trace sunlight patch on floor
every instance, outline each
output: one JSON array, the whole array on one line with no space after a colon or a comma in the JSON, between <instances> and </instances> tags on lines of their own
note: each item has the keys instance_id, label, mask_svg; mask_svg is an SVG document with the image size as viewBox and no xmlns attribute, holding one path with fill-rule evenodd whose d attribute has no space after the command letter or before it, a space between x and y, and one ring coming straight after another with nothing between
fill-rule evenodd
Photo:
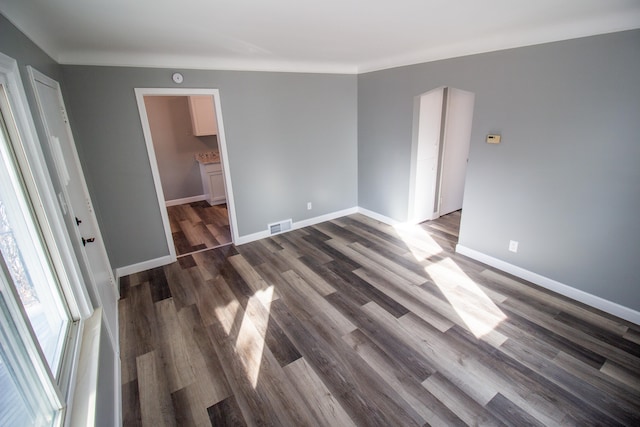
<instances>
[{"instance_id":1,"label":"sunlight patch on floor","mask_svg":"<svg viewBox=\"0 0 640 427\"><path fill-rule=\"evenodd\" d=\"M477 338L481 338L493 332L498 325L508 317L500 309L474 281L449 257L430 265L424 268L468 328Z\"/></svg>"},{"instance_id":2,"label":"sunlight patch on floor","mask_svg":"<svg viewBox=\"0 0 640 427\"><path fill-rule=\"evenodd\" d=\"M268 286L267 288L256 291L254 295L249 298L239 331L235 349L243 365L246 375L254 389L257 387L261 366L265 344L266 328L261 334L251 318L253 312L256 317L261 317L265 308L268 316L270 312L270 307L274 294L274 286Z\"/></svg>"},{"instance_id":3,"label":"sunlight patch on floor","mask_svg":"<svg viewBox=\"0 0 640 427\"><path fill-rule=\"evenodd\" d=\"M413 255L416 260L420 261L443 252L442 248L430 235L430 234L419 225L411 224L401 224L394 226L396 232L406 245Z\"/></svg>"},{"instance_id":4,"label":"sunlight patch on floor","mask_svg":"<svg viewBox=\"0 0 640 427\"><path fill-rule=\"evenodd\" d=\"M234 299L222 307L218 307L214 308L216 316L219 320L226 334L230 335L232 329L234 324L234 320L237 316L238 312L241 308L240 303Z\"/></svg>"}]
</instances>

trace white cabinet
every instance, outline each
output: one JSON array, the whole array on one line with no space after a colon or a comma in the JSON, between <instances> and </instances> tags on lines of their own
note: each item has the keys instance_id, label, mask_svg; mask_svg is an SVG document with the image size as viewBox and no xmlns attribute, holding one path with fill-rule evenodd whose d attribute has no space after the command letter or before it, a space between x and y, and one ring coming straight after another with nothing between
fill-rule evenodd
<instances>
[{"instance_id":1,"label":"white cabinet","mask_svg":"<svg viewBox=\"0 0 640 427\"><path fill-rule=\"evenodd\" d=\"M209 185L210 195L209 204L213 205L217 204L226 203L226 197L224 183L223 178L221 170L220 172L212 173L208 174L209 181Z\"/></svg>"},{"instance_id":2,"label":"white cabinet","mask_svg":"<svg viewBox=\"0 0 640 427\"><path fill-rule=\"evenodd\" d=\"M200 167L203 189L207 198L207 202L211 205L226 203L226 197L223 174L222 170L221 163L208 163L206 164L200 163Z\"/></svg>"},{"instance_id":3,"label":"white cabinet","mask_svg":"<svg viewBox=\"0 0 640 427\"><path fill-rule=\"evenodd\" d=\"M209 95L203 95L201 96L189 96L189 106L192 124L193 134L196 136L202 136L217 135L217 124L213 97Z\"/></svg>"}]
</instances>

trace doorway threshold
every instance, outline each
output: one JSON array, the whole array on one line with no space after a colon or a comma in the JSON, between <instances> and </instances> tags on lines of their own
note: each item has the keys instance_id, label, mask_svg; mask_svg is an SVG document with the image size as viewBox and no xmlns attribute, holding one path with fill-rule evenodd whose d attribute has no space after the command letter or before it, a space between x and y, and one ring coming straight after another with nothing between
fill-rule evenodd
<instances>
[{"instance_id":1,"label":"doorway threshold","mask_svg":"<svg viewBox=\"0 0 640 427\"><path fill-rule=\"evenodd\" d=\"M233 245L232 241L227 243L221 244L216 246L204 248L199 250L179 255L177 255L177 259L199 253L215 249L217 249L228 246Z\"/></svg>"}]
</instances>

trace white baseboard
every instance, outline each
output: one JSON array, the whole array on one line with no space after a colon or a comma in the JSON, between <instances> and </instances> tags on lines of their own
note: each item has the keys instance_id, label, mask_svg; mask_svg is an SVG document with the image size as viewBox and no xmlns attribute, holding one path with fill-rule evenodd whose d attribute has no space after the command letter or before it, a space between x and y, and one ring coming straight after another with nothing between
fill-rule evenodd
<instances>
[{"instance_id":1,"label":"white baseboard","mask_svg":"<svg viewBox=\"0 0 640 427\"><path fill-rule=\"evenodd\" d=\"M467 247L457 244L456 252L531 282L545 288L636 324L640 325L640 312L605 299L580 290L533 272ZM292 223L292 230L298 229L356 213L359 213L392 226L401 225L401 222L361 207L355 207ZM118 278L131 274L162 266L177 261L168 255L163 257L115 269L116 283L120 283ZM238 237L234 245L241 245L262 239L270 236L268 230ZM205 200L205 196L195 196L194 198L180 199L178 204L189 203L193 201ZM168 206L177 200L166 202Z\"/></svg>"},{"instance_id":2,"label":"white baseboard","mask_svg":"<svg viewBox=\"0 0 640 427\"><path fill-rule=\"evenodd\" d=\"M264 231L263 231L247 235L239 236L239 238L233 243L237 246L238 246L265 238L270 236L269 232L266 230Z\"/></svg>"},{"instance_id":3,"label":"white baseboard","mask_svg":"<svg viewBox=\"0 0 640 427\"><path fill-rule=\"evenodd\" d=\"M176 261L176 258L173 258L169 255L167 255L162 257L145 261L135 264L127 266L116 268L116 280L119 284L119 278L125 276L147 270L166 265Z\"/></svg>"},{"instance_id":4,"label":"white baseboard","mask_svg":"<svg viewBox=\"0 0 640 427\"><path fill-rule=\"evenodd\" d=\"M388 225L395 226L402 224L401 222L385 216L369 210L361 207L357 207L357 212L376 220L384 223Z\"/></svg>"},{"instance_id":5,"label":"white baseboard","mask_svg":"<svg viewBox=\"0 0 640 427\"><path fill-rule=\"evenodd\" d=\"M396 225L400 222L360 207L353 207L342 210L322 215L293 223L291 231L297 229L313 225L338 218L356 213L360 213L387 224ZM116 278L116 283L119 283L119 278L131 274L168 264L177 261L168 255L167 256L115 269L114 274ZM244 244L259 240L270 236L268 230L255 233L241 236L233 243L238 246ZM170 201L166 201L168 207L170 203L179 202L174 204L190 203L189 198ZM204 196L195 196L193 201L205 200Z\"/></svg>"},{"instance_id":6,"label":"white baseboard","mask_svg":"<svg viewBox=\"0 0 640 427\"><path fill-rule=\"evenodd\" d=\"M165 256L157 259L151 260L128 266L117 268L115 271L116 280L118 283L120 277L168 264L177 261L169 256ZM339 211L292 223L292 230L302 228L345 216L353 214L358 212L358 208L354 207ZM247 235L241 236L233 243L237 246L265 238L270 236L268 230L264 230L259 232Z\"/></svg>"},{"instance_id":7,"label":"white baseboard","mask_svg":"<svg viewBox=\"0 0 640 427\"><path fill-rule=\"evenodd\" d=\"M605 299L588 293L517 266L475 250L459 244L456 247L456 252L513 275L560 294L636 324L640 326L640 312Z\"/></svg>"},{"instance_id":8,"label":"white baseboard","mask_svg":"<svg viewBox=\"0 0 640 427\"><path fill-rule=\"evenodd\" d=\"M206 195L202 195L192 196L190 197L165 201L165 205L166 207L178 205L186 204L194 202L202 201L206 200Z\"/></svg>"},{"instance_id":9,"label":"white baseboard","mask_svg":"<svg viewBox=\"0 0 640 427\"><path fill-rule=\"evenodd\" d=\"M353 214L359 212L357 207L347 209L326 214L293 223L290 231L310 226L327 221ZM263 231L239 237L235 243L237 245L241 245L265 238L270 236L268 229Z\"/></svg>"},{"instance_id":10,"label":"white baseboard","mask_svg":"<svg viewBox=\"0 0 640 427\"><path fill-rule=\"evenodd\" d=\"M328 221L349 215L357 213L358 209L357 207L352 207L354 208L350 208L326 214L312 218L293 223L293 229L298 229Z\"/></svg>"}]
</instances>

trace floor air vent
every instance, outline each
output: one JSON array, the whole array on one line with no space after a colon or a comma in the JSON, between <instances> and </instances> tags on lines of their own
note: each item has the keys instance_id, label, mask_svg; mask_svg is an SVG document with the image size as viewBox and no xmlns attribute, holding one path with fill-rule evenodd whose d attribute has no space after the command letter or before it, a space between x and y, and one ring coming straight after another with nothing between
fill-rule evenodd
<instances>
[{"instance_id":1,"label":"floor air vent","mask_svg":"<svg viewBox=\"0 0 640 427\"><path fill-rule=\"evenodd\" d=\"M282 221L275 223L273 223L268 225L269 235L273 235L281 233L285 231L291 230L292 226L292 221L293 220L290 219Z\"/></svg>"}]
</instances>

